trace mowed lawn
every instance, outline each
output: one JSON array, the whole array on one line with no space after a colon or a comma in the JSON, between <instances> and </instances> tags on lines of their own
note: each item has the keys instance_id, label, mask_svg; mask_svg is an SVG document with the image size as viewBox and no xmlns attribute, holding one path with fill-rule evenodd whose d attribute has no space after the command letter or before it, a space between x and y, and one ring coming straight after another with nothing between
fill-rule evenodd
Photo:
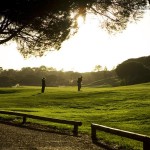
<instances>
[{"instance_id":1,"label":"mowed lawn","mask_svg":"<svg viewBox=\"0 0 150 150\"><path fill-rule=\"evenodd\" d=\"M0 88L0 110L5 110L14 111L36 115L62 119L71 120L82 121L83 125L79 129L80 133L81 132L90 134L91 130L91 123L95 123L108 126L137 133L144 134L150 136L150 83L136 85L116 87L98 88L83 87L80 92L77 91L77 87L46 87L45 93L41 93L41 87L28 87L6 88ZM126 144L127 149L130 149L130 145L140 150L143 144L128 140ZM102 133L99 136L107 141L113 141L119 137L112 137L109 135ZM121 144L127 139L120 138L118 143ZM108 135L105 137L103 136Z\"/></svg>"}]
</instances>

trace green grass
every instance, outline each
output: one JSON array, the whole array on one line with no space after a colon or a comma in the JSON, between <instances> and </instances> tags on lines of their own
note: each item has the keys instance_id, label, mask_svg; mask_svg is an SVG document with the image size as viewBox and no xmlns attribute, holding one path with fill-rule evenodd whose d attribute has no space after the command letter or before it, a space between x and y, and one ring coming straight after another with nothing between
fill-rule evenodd
<instances>
[{"instance_id":1,"label":"green grass","mask_svg":"<svg viewBox=\"0 0 150 150\"><path fill-rule=\"evenodd\" d=\"M0 88L0 110L8 110L21 112L36 115L57 118L71 120L82 121L83 125L78 129L82 132L90 134L90 127L91 123L95 123L107 126L129 131L147 135L150 136L150 83L142 84L130 86L98 88L86 87L82 88L83 91L77 92L77 87L47 87L45 93L43 94L40 93L41 87L30 87L8 88ZM100 133L99 137L102 138L106 141L111 141L115 142L127 147L124 149L133 149L130 147L134 147L134 149L142 149L142 144L139 142L135 142L132 140L127 140L123 138L119 138L116 136L112 138L112 135Z\"/></svg>"}]
</instances>

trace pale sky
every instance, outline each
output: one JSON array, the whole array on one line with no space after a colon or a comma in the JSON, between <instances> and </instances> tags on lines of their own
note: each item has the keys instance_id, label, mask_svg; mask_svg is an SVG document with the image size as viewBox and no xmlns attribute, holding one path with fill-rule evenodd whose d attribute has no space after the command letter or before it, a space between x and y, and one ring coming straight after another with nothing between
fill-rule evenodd
<instances>
[{"instance_id":1,"label":"pale sky","mask_svg":"<svg viewBox=\"0 0 150 150\"><path fill-rule=\"evenodd\" d=\"M109 35L103 30L98 26L98 21L95 19L90 20L85 24L80 23L80 28L78 33L73 37L69 40L63 43L62 48L58 51L51 51L45 56L38 58L33 57L29 59L24 59L22 55L18 52L15 44L11 44L6 46L0 46L0 66L4 69L16 69L14 70L20 69L23 67L38 67L43 65L47 67L53 67L59 70L63 69L65 71L71 71L86 72L93 71L95 65L100 65L104 68L105 66L110 70L117 66L120 63L130 58L136 58L150 55L150 11L147 12L142 20L135 23L128 25L127 29L120 33L114 36L113 35Z\"/></svg>"}]
</instances>

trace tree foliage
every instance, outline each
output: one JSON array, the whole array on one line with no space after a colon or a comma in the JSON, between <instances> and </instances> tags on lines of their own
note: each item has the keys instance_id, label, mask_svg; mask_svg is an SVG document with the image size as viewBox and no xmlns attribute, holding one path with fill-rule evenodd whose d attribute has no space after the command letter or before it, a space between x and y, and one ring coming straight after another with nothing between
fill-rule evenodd
<instances>
[{"instance_id":1,"label":"tree foliage","mask_svg":"<svg viewBox=\"0 0 150 150\"><path fill-rule=\"evenodd\" d=\"M143 56L145 57L133 58L129 59L125 61L124 60L124 64L126 62L133 62L133 61L141 63L145 66L150 69L150 56Z\"/></svg>"},{"instance_id":2,"label":"tree foliage","mask_svg":"<svg viewBox=\"0 0 150 150\"><path fill-rule=\"evenodd\" d=\"M96 65L94 69L95 72L101 71L102 70L102 66L100 65Z\"/></svg>"},{"instance_id":3,"label":"tree foliage","mask_svg":"<svg viewBox=\"0 0 150 150\"><path fill-rule=\"evenodd\" d=\"M68 71L69 72L56 71L56 69L51 67L50 68L44 67L46 66L42 66L40 67L34 68L26 67L28 68L23 68L19 71L11 69L9 70L2 70L0 73L0 87L4 87L11 86L20 85L37 86L41 86L41 80L44 76L46 79L46 86L77 86L77 80L81 75L82 74L78 72ZM91 83L107 78L111 78L116 77L116 75L114 71L107 71L107 77L105 76L103 71L98 71L100 72L92 72L82 73L83 79L83 83L84 85L88 85Z\"/></svg>"},{"instance_id":4,"label":"tree foliage","mask_svg":"<svg viewBox=\"0 0 150 150\"><path fill-rule=\"evenodd\" d=\"M150 82L150 68L144 64L145 61L146 65L147 63L146 58L147 58L148 61L149 57L142 57L141 58L135 59L130 59L126 61L125 61L117 66L116 71L116 72L119 78L120 77L125 83L126 84L133 84L146 82ZM144 58L146 59L144 60L143 58ZM142 63L140 62L144 62L143 63Z\"/></svg>"},{"instance_id":5,"label":"tree foliage","mask_svg":"<svg viewBox=\"0 0 150 150\"><path fill-rule=\"evenodd\" d=\"M76 32L78 28L77 23L77 16L81 15L85 17L87 13L93 13L101 16L101 25L109 31L119 31L125 29L128 22L141 16L142 12L136 8L146 5L146 0L63 0L65 1L59 0L1 0L0 11L0 44L3 44L11 40L16 41L18 45L18 48L25 58L26 57L33 55L37 56L41 56L47 51L51 50L60 49L62 42L69 38L72 34Z\"/></svg>"}]
</instances>

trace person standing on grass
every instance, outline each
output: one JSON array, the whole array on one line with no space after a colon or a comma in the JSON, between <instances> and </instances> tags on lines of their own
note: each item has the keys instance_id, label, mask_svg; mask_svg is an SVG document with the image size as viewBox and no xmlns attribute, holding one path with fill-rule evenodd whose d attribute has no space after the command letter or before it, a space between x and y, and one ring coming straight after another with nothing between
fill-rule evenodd
<instances>
[{"instance_id":1,"label":"person standing on grass","mask_svg":"<svg viewBox=\"0 0 150 150\"><path fill-rule=\"evenodd\" d=\"M42 78L42 87L41 92L44 93L46 84L45 82L45 78Z\"/></svg>"},{"instance_id":2,"label":"person standing on grass","mask_svg":"<svg viewBox=\"0 0 150 150\"><path fill-rule=\"evenodd\" d=\"M78 87L78 91L80 91L81 87L82 79L82 75L79 79L78 77L77 83Z\"/></svg>"}]
</instances>

